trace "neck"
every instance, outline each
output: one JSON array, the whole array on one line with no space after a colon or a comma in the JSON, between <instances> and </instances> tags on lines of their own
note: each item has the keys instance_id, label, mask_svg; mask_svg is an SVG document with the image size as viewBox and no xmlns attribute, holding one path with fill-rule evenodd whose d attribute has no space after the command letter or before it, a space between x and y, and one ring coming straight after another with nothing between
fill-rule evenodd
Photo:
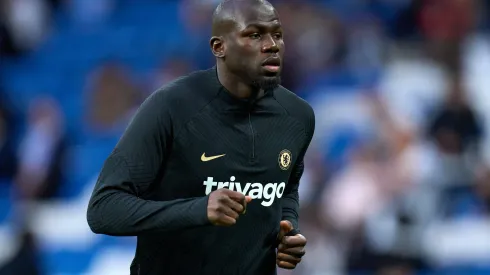
<instances>
[{"instance_id":1,"label":"neck","mask_svg":"<svg viewBox=\"0 0 490 275\"><path fill-rule=\"evenodd\" d=\"M217 63L217 73L218 79L223 86L234 96L238 98L242 98L242 99L254 97L258 97L264 92L261 90L259 91L258 89L246 83L236 75L228 71L223 64Z\"/></svg>"}]
</instances>

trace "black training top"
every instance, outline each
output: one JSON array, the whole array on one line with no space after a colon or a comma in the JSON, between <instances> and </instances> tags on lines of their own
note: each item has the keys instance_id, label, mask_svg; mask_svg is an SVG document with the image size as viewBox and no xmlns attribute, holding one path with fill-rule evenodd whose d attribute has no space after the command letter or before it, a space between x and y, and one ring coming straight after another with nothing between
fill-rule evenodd
<instances>
[{"instance_id":1,"label":"black training top","mask_svg":"<svg viewBox=\"0 0 490 275\"><path fill-rule=\"evenodd\" d=\"M280 86L254 102L242 100L234 97L219 83L215 67L205 71L198 71L177 80L154 93L143 103L103 167L89 203L87 218L91 229L96 233L117 236L137 236L137 248L130 275L232 275L236 274L271 275L276 273L275 249L280 220L292 221L294 228L298 228L298 184L303 171L303 158L312 138L315 122L313 110L306 101ZM218 188L229 188L250 196L254 199L247 205L247 212L239 218L235 225L228 227L212 226L207 217L208 194Z\"/></svg>"}]
</instances>

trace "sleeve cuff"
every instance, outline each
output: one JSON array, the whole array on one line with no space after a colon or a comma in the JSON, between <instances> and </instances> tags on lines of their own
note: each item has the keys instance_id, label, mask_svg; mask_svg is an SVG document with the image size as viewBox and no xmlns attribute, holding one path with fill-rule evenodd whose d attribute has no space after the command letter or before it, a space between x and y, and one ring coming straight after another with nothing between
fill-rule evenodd
<instances>
[{"instance_id":1,"label":"sleeve cuff","mask_svg":"<svg viewBox=\"0 0 490 275\"><path fill-rule=\"evenodd\" d=\"M197 225L206 225L210 224L210 222L207 215L208 197L209 196L206 196L201 198L197 198L193 204L190 207L191 218L194 220Z\"/></svg>"}]
</instances>

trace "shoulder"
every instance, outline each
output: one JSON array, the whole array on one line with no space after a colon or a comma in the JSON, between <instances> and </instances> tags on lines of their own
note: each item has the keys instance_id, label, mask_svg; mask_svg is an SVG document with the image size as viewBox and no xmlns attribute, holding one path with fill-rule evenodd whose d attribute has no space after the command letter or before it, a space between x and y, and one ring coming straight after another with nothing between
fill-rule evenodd
<instances>
[{"instance_id":1,"label":"shoulder","mask_svg":"<svg viewBox=\"0 0 490 275\"><path fill-rule=\"evenodd\" d=\"M170 106L181 105L185 105L188 107L193 107L200 104L203 101L208 101L214 97L217 93L217 89L213 85L209 70L202 71L196 71L178 78L163 86L153 93L151 96L165 104ZM187 106L188 105L195 105L193 106Z\"/></svg>"},{"instance_id":2,"label":"shoulder","mask_svg":"<svg viewBox=\"0 0 490 275\"><path fill-rule=\"evenodd\" d=\"M305 125L306 131L310 132L314 131L315 116L314 111L310 104L308 102L284 87L282 85L274 91L274 96L278 103L285 109L288 114Z\"/></svg>"},{"instance_id":3,"label":"shoulder","mask_svg":"<svg viewBox=\"0 0 490 275\"><path fill-rule=\"evenodd\" d=\"M312 106L308 102L284 87L282 85L274 91L274 96L281 106L286 109L286 110L290 115L295 117L299 119L308 119L314 116L314 112Z\"/></svg>"},{"instance_id":4,"label":"shoulder","mask_svg":"<svg viewBox=\"0 0 490 275\"><path fill-rule=\"evenodd\" d=\"M201 71L196 71L178 78L155 91L146 99L144 104L155 106L161 113L171 115L172 119L184 120L188 119L198 112L211 101L215 98L219 90L214 83L210 70L205 70Z\"/></svg>"}]
</instances>

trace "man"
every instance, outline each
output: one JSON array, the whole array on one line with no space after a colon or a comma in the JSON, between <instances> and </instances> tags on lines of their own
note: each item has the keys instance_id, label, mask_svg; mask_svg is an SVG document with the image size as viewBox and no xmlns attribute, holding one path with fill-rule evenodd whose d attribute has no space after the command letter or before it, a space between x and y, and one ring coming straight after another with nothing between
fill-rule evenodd
<instances>
[{"instance_id":1,"label":"man","mask_svg":"<svg viewBox=\"0 0 490 275\"><path fill-rule=\"evenodd\" d=\"M236 274L271 275L276 273L276 266L289 269L295 268L304 254L306 239L298 231L298 184L303 171L303 158L314 133L314 113L307 103L280 85L281 62L284 49L280 22L273 5L261 0L230 0L220 4L214 14L210 44L217 61L216 67L206 71L199 71L178 79L150 96L142 105L114 150L105 163L90 201L88 211L88 223L95 233L119 236L138 236L136 254L131 267L131 275L200 274Z\"/></svg>"}]
</instances>

